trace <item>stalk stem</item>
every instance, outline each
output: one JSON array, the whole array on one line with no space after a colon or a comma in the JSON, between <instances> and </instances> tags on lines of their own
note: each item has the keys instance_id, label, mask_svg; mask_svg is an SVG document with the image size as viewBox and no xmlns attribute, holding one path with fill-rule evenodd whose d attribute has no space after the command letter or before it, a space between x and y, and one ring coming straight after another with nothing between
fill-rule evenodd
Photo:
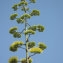
<instances>
[{"instance_id":1,"label":"stalk stem","mask_svg":"<svg viewBox=\"0 0 63 63\"><path fill-rule=\"evenodd\" d=\"M25 35L25 39L26 47L26 63L29 63L28 56L28 35ZM25 32L27 29L27 22L25 17Z\"/></svg>"}]
</instances>

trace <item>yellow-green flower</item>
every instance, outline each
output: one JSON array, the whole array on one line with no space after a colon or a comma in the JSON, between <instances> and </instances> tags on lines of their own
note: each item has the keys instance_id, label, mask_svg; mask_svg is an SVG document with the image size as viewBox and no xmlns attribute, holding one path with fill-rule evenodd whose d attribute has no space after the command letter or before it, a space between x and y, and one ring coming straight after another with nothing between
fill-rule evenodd
<instances>
[{"instance_id":1,"label":"yellow-green flower","mask_svg":"<svg viewBox=\"0 0 63 63\"><path fill-rule=\"evenodd\" d=\"M23 42L21 41L16 41L12 43L10 47L10 51L14 51L13 52L17 51L18 47L22 46L23 44Z\"/></svg>"},{"instance_id":2,"label":"yellow-green flower","mask_svg":"<svg viewBox=\"0 0 63 63\"><path fill-rule=\"evenodd\" d=\"M14 34L12 33L16 32L17 29L19 29L15 26L16 27L11 27L9 31L9 33Z\"/></svg>"},{"instance_id":3,"label":"yellow-green flower","mask_svg":"<svg viewBox=\"0 0 63 63\"><path fill-rule=\"evenodd\" d=\"M15 56L14 56L9 59L9 63L18 63L18 58Z\"/></svg>"},{"instance_id":4,"label":"yellow-green flower","mask_svg":"<svg viewBox=\"0 0 63 63\"><path fill-rule=\"evenodd\" d=\"M40 14L39 10L31 10L33 11L29 14L32 16L39 16Z\"/></svg>"},{"instance_id":5,"label":"yellow-green flower","mask_svg":"<svg viewBox=\"0 0 63 63\"><path fill-rule=\"evenodd\" d=\"M12 8L15 12L18 8L17 6L19 5L15 4L12 6Z\"/></svg>"},{"instance_id":6,"label":"yellow-green flower","mask_svg":"<svg viewBox=\"0 0 63 63\"><path fill-rule=\"evenodd\" d=\"M37 29L39 32L43 32L45 28L43 27L45 26L39 25L38 24Z\"/></svg>"},{"instance_id":7,"label":"yellow-green flower","mask_svg":"<svg viewBox=\"0 0 63 63\"><path fill-rule=\"evenodd\" d=\"M20 38L21 36L22 35L18 32L15 32L14 34L13 32L13 36L16 38Z\"/></svg>"},{"instance_id":8,"label":"yellow-green flower","mask_svg":"<svg viewBox=\"0 0 63 63\"><path fill-rule=\"evenodd\" d=\"M43 43L40 42L38 45L39 45L39 49L40 48L43 50L47 48L47 46Z\"/></svg>"},{"instance_id":9,"label":"yellow-green flower","mask_svg":"<svg viewBox=\"0 0 63 63\"><path fill-rule=\"evenodd\" d=\"M15 18L19 15L15 13L14 15L13 13L10 17L10 21L11 20L17 19Z\"/></svg>"},{"instance_id":10,"label":"yellow-green flower","mask_svg":"<svg viewBox=\"0 0 63 63\"><path fill-rule=\"evenodd\" d=\"M23 33L26 34L35 34L35 31L31 30L27 30Z\"/></svg>"},{"instance_id":11,"label":"yellow-green flower","mask_svg":"<svg viewBox=\"0 0 63 63\"><path fill-rule=\"evenodd\" d=\"M35 46L35 42L28 42L28 48L31 48Z\"/></svg>"},{"instance_id":12,"label":"yellow-green flower","mask_svg":"<svg viewBox=\"0 0 63 63\"><path fill-rule=\"evenodd\" d=\"M23 58L21 61L22 63L26 63L26 58ZM32 63L32 59L31 58L27 59L29 60L29 63Z\"/></svg>"},{"instance_id":13,"label":"yellow-green flower","mask_svg":"<svg viewBox=\"0 0 63 63\"><path fill-rule=\"evenodd\" d=\"M18 6L26 5L29 4L25 1L20 1L22 2L19 2Z\"/></svg>"},{"instance_id":14,"label":"yellow-green flower","mask_svg":"<svg viewBox=\"0 0 63 63\"><path fill-rule=\"evenodd\" d=\"M39 53L43 52L43 50L37 47L34 47L30 49L30 52L33 53Z\"/></svg>"}]
</instances>

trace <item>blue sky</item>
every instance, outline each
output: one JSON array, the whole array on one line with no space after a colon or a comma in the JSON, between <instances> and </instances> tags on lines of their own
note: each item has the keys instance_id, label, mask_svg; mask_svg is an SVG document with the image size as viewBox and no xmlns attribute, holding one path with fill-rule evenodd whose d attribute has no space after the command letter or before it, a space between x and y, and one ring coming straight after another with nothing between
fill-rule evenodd
<instances>
[{"instance_id":1,"label":"blue sky","mask_svg":"<svg viewBox=\"0 0 63 63\"><path fill-rule=\"evenodd\" d=\"M35 9L39 9L41 13L40 16L36 17L32 17L28 22L31 24L29 25L36 24L41 24L45 26L45 31L42 33L41 33L36 32L38 33L34 35L34 38L32 35L31 39L35 41L36 41L37 44L42 41L43 42L47 45L47 49L45 50L44 51L42 54L34 56L35 57L31 57L33 58L33 63L63 63L63 0L37 0L37 3L35 4L30 5L31 8ZM13 26L18 26L19 28L23 26L21 25L19 25L15 22L17 21L11 21L9 18L12 13L14 13L12 9L11 8L13 4L19 1L20 0L1 0L0 3L0 62L3 63L8 63L8 61L9 57L14 56L18 56L19 59L23 58L25 55L24 51L21 49L20 49L16 52L14 53L10 51L9 52L9 47L12 42L18 40L18 39L13 38L11 34L9 34L9 28ZM24 39L25 38L21 39L24 40Z\"/></svg>"}]
</instances>

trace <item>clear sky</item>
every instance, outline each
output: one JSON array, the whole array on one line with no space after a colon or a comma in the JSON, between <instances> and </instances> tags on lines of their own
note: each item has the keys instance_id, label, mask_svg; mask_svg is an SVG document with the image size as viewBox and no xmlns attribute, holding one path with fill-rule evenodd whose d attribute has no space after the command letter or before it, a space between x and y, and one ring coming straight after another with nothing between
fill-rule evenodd
<instances>
[{"instance_id":1,"label":"clear sky","mask_svg":"<svg viewBox=\"0 0 63 63\"><path fill-rule=\"evenodd\" d=\"M47 49L45 50L44 51L42 54L37 55L31 58L33 58L33 63L63 63L63 0L37 0L37 3L36 4L32 4L30 7L30 8L32 7L34 9L39 9L41 13L40 16L36 17L32 17L28 22L31 24L29 25L36 24L41 24L45 26L45 31L42 33L38 33L37 31L37 34L33 37L32 35L31 39L35 41L36 41L37 44L42 41L43 42L47 45ZM8 61L9 57L14 56L18 56L19 59L23 58L25 54L23 50L21 49L20 49L16 52L14 53L10 51L9 52L9 47L12 42L18 40L18 39L13 38L11 34L9 34L9 28L13 26L15 26L22 27L22 26L17 24L16 21L11 21L9 18L12 13L14 13L12 9L11 8L13 4L19 1L20 0L1 0L0 3L0 62L3 63L8 63Z\"/></svg>"}]
</instances>

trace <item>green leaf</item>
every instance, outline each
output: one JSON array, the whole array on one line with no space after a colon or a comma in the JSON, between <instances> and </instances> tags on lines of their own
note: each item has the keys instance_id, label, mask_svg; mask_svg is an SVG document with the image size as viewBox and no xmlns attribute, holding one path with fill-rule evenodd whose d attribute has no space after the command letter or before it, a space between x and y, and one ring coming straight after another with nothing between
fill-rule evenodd
<instances>
[{"instance_id":1,"label":"green leaf","mask_svg":"<svg viewBox=\"0 0 63 63\"><path fill-rule=\"evenodd\" d=\"M12 6L12 8L15 12L18 8L16 7L19 5L15 4Z\"/></svg>"},{"instance_id":2,"label":"green leaf","mask_svg":"<svg viewBox=\"0 0 63 63\"><path fill-rule=\"evenodd\" d=\"M21 34L18 32L16 32L12 35L16 38L21 38Z\"/></svg>"},{"instance_id":3,"label":"green leaf","mask_svg":"<svg viewBox=\"0 0 63 63\"><path fill-rule=\"evenodd\" d=\"M47 48L47 46L43 43L40 42L38 45L39 45L39 49L40 48L43 50Z\"/></svg>"},{"instance_id":4,"label":"green leaf","mask_svg":"<svg viewBox=\"0 0 63 63\"><path fill-rule=\"evenodd\" d=\"M26 63L26 58L23 58L21 61L21 63ZM27 59L29 60L29 63L32 63L32 59L31 58Z\"/></svg>"},{"instance_id":5,"label":"green leaf","mask_svg":"<svg viewBox=\"0 0 63 63\"><path fill-rule=\"evenodd\" d=\"M37 29L39 32L43 32L44 30L44 26L40 25L39 26L38 24Z\"/></svg>"},{"instance_id":6,"label":"green leaf","mask_svg":"<svg viewBox=\"0 0 63 63\"><path fill-rule=\"evenodd\" d=\"M18 28L15 26L16 27L11 27L9 31L9 33L13 34L14 33L15 33Z\"/></svg>"},{"instance_id":7,"label":"green leaf","mask_svg":"<svg viewBox=\"0 0 63 63\"><path fill-rule=\"evenodd\" d=\"M19 15L15 13L14 15L13 13L10 17L10 21L11 20L17 19L15 18Z\"/></svg>"},{"instance_id":8,"label":"green leaf","mask_svg":"<svg viewBox=\"0 0 63 63\"><path fill-rule=\"evenodd\" d=\"M37 47L34 47L29 50L31 53L39 53L43 52L43 50Z\"/></svg>"},{"instance_id":9,"label":"green leaf","mask_svg":"<svg viewBox=\"0 0 63 63\"><path fill-rule=\"evenodd\" d=\"M31 10L33 11L29 14L32 16L39 16L40 14L39 10Z\"/></svg>"},{"instance_id":10,"label":"green leaf","mask_svg":"<svg viewBox=\"0 0 63 63\"><path fill-rule=\"evenodd\" d=\"M35 46L35 42L28 42L28 48L31 48Z\"/></svg>"},{"instance_id":11,"label":"green leaf","mask_svg":"<svg viewBox=\"0 0 63 63\"><path fill-rule=\"evenodd\" d=\"M9 63L18 63L18 58L15 56L14 56L9 59Z\"/></svg>"},{"instance_id":12,"label":"green leaf","mask_svg":"<svg viewBox=\"0 0 63 63\"><path fill-rule=\"evenodd\" d=\"M27 34L35 34L35 31L31 30L27 30L23 33L26 35Z\"/></svg>"}]
</instances>

